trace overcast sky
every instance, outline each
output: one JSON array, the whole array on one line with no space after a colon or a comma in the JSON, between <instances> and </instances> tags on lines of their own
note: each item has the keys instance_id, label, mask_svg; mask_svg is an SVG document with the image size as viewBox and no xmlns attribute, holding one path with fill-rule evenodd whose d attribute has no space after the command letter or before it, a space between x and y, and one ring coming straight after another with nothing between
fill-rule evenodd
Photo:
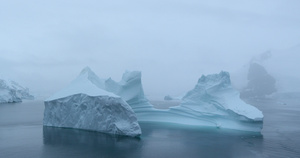
<instances>
[{"instance_id":1,"label":"overcast sky","mask_svg":"<svg viewBox=\"0 0 300 158\"><path fill-rule=\"evenodd\" d=\"M0 75L13 79L28 87L34 92L48 95L64 87L78 75L82 68L89 65L100 78L111 77L118 82L125 70L142 70L142 77L145 93L150 96L178 95L194 87L198 79L202 74L217 73L222 70L235 73L251 60L253 56L269 50L286 50L300 44L300 0L211 0L206 2L198 0L116 0L112 1L90 0L53 0L49 1L33 0L0 0Z\"/></svg>"}]
</instances>

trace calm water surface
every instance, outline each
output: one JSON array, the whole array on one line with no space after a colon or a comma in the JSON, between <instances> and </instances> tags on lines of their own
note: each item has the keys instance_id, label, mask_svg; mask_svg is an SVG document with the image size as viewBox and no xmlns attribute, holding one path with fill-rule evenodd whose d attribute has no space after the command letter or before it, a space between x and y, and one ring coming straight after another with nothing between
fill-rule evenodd
<instances>
[{"instance_id":1,"label":"calm water surface","mask_svg":"<svg viewBox=\"0 0 300 158\"><path fill-rule=\"evenodd\" d=\"M44 106L42 101L26 101L22 103L8 104L0 104L0 158L35 158L96 157L102 158L111 157L134 157L153 158L157 157L168 158L172 158L181 157L186 158L201 157L205 158L210 157L234 158L277 157L293 158L300 157L300 99L283 98L275 100L248 100L248 102L262 110L265 116L264 121L264 127L261 133L253 133L211 128L201 128L161 124L157 124L141 123L143 135L139 138L134 138L118 136L118 137L100 133L80 130L48 127L43 127L42 123Z\"/></svg>"}]
</instances>

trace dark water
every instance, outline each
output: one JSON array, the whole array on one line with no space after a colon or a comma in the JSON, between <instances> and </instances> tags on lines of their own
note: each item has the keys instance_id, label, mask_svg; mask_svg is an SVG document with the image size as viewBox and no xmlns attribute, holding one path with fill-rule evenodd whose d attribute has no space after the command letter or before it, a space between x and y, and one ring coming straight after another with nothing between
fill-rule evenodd
<instances>
[{"instance_id":1,"label":"dark water","mask_svg":"<svg viewBox=\"0 0 300 158\"><path fill-rule=\"evenodd\" d=\"M267 157L289 157L293 158L300 157L300 101L296 99L281 99L279 100L248 100L248 102L256 106L263 111L265 116L264 123L264 128L261 133L252 133L210 128L201 128L161 124L141 124L143 134L140 139L134 138L118 136L113 136L105 134L80 130L48 127L43 127L42 123L44 106L42 101L27 101L22 103L10 104L0 104L0 158L37 158L44 157L48 158L83 157L131 157L155 158L153 157L172 158L181 157L185 158L200 157L244 158Z\"/></svg>"}]
</instances>

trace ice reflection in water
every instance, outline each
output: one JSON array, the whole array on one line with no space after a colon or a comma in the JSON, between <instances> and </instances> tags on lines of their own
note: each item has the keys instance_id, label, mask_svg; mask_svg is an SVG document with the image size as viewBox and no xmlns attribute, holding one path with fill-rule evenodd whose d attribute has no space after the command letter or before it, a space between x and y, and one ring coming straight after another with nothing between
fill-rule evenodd
<instances>
[{"instance_id":1,"label":"ice reflection in water","mask_svg":"<svg viewBox=\"0 0 300 158\"><path fill-rule=\"evenodd\" d=\"M262 143L263 137L258 133L247 133L243 132L223 131L216 129L203 129L172 125L158 124L145 123L141 124L143 132L142 138L136 138L120 136L115 136L94 132L80 130L59 128L47 127L43 127L44 142L43 157L62 157L66 156L79 157L147 157L164 157L168 158L181 157L203 157L218 157L222 156L229 157L255 157L257 152L259 153Z\"/></svg>"},{"instance_id":2,"label":"ice reflection in water","mask_svg":"<svg viewBox=\"0 0 300 158\"><path fill-rule=\"evenodd\" d=\"M44 147L43 152L43 157L63 157L67 156L78 157L116 157L112 155L114 155L122 157L140 157L139 153L141 146L141 142L140 138L135 138L123 136L115 136L107 134L95 132L81 130L61 128L49 127L43 126Z\"/></svg>"}]
</instances>

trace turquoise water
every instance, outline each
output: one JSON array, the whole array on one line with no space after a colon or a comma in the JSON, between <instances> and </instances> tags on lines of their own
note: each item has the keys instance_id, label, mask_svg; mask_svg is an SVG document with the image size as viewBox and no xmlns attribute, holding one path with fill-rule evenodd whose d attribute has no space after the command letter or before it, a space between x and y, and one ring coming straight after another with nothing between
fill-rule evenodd
<instances>
[{"instance_id":1,"label":"turquoise water","mask_svg":"<svg viewBox=\"0 0 300 158\"><path fill-rule=\"evenodd\" d=\"M141 124L143 135L139 138L135 138L119 136L114 136L101 133L79 130L48 127L43 127L42 123L44 106L42 101L26 101L22 103L10 104L0 104L0 158L31 158L50 157L61 158L70 157L74 158L79 157L141 157L150 158L159 157L166 158L187 157L191 158L196 157L252 158L259 157L300 157L300 100L290 98L281 100L247 100L252 104L258 107L265 114L264 123L264 127L261 133L253 133L211 128L204 128L162 124L146 123Z\"/></svg>"}]
</instances>

